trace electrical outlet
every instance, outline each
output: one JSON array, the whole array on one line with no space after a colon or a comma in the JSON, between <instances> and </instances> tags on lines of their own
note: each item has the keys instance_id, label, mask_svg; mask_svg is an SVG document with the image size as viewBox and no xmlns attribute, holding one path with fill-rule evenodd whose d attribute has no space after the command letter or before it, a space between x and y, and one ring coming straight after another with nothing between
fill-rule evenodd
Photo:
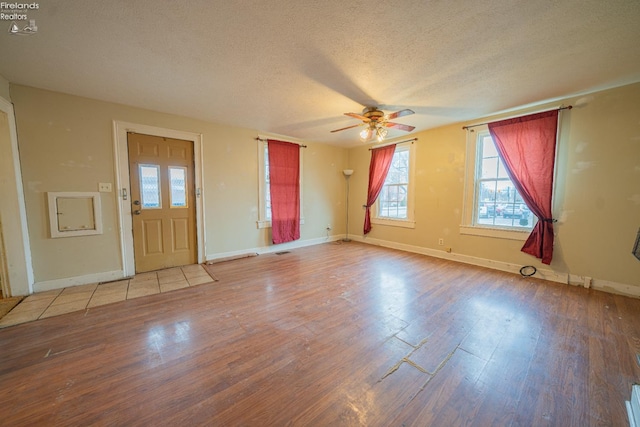
<instances>
[{"instance_id":1,"label":"electrical outlet","mask_svg":"<svg viewBox=\"0 0 640 427\"><path fill-rule=\"evenodd\" d=\"M443 238L439 238L438 243L438 245L443 246L444 244L444 240Z\"/></svg>"},{"instance_id":2,"label":"electrical outlet","mask_svg":"<svg viewBox=\"0 0 640 427\"><path fill-rule=\"evenodd\" d=\"M99 192L112 192L112 184L110 183L99 183L98 186Z\"/></svg>"}]
</instances>

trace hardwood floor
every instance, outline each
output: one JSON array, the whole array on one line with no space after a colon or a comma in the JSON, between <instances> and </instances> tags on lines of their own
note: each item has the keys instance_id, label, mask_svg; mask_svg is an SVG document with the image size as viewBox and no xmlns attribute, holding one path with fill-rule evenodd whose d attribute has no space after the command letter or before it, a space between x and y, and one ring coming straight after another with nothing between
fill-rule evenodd
<instances>
[{"instance_id":1,"label":"hardwood floor","mask_svg":"<svg viewBox=\"0 0 640 427\"><path fill-rule=\"evenodd\" d=\"M624 400L629 399L632 383L640 380L640 371L635 358L640 349L640 300L488 270L438 259L351 242L347 244L332 243L294 250L282 255L264 255L209 266L218 282L94 308L11 327L0 330L0 399L3 403L2 425L163 425L268 426L628 426Z\"/></svg>"}]
</instances>

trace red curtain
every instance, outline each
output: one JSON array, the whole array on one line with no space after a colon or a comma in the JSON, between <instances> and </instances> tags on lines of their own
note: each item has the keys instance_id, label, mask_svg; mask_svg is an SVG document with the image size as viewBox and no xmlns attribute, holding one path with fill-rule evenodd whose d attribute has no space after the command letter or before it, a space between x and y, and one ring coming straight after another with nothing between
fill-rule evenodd
<instances>
[{"instance_id":1,"label":"red curtain","mask_svg":"<svg viewBox=\"0 0 640 427\"><path fill-rule=\"evenodd\" d=\"M510 177L529 209L537 216L538 221L521 250L526 253L541 259L544 264L550 264L552 259L554 238L552 212L552 194L558 118L558 110L546 112L490 123L489 130Z\"/></svg>"},{"instance_id":2,"label":"red curtain","mask_svg":"<svg viewBox=\"0 0 640 427\"><path fill-rule=\"evenodd\" d=\"M278 244L300 239L300 191L299 184L300 180L299 155L300 146L297 144L274 140L268 140L269 175L270 181L271 206L272 242Z\"/></svg>"},{"instance_id":3,"label":"red curtain","mask_svg":"<svg viewBox=\"0 0 640 427\"><path fill-rule=\"evenodd\" d=\"M371 230L370 207L374 204L382 189L392 162L393 157L395 150L395 144L394 144L371 150L371 159L369 173L369 179L364 226L364 235L368 234Z\"/></svg>"}]
</instances>

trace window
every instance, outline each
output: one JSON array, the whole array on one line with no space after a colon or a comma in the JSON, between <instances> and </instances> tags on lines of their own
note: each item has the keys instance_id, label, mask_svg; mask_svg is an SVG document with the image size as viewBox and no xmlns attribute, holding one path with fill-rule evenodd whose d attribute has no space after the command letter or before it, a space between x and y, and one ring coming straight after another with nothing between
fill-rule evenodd
<instances>
[{"instance_id":1,"label":"window","mask_svg":"<svg viewBox=\"0 0 640 427\"><path fill-rule=\"evenodd\" d=\"M264 183L264 213L264 219L271 221L271 201L269 167L268 146L266 142L264 144L264 169L263 173Z\"/></svg>"},{"instance_id":2,"label":"window","mask_svg":"<svg viewBox=\"0 0 640 427\"><path fill-rule=\"evenodd\" d=\"M397 144L390 168L383 187L377 200L373 212L372 223L391 225L413 228L415 224L413 217L413 178L415 151L415 144L411 143Z\"/></svg>"},{"instance_id":3,"label":"window","mask_svg":"<svg viewBox=\"0 0 640 427\"><path fill-rule=\"evenodd\" d=\"M489 132L486 126L473 128L469 131L467 167L467 182L465 200L465 226L461 227L462 233L519 239L525 239L537 219L526 205L509 177Z\"/></svg>"},{"instance_id":4,"label":"window","mask_svg":"<svg viewBox=\"0 0 640 427\"><path fill-rule=\"evenodd\" d=\"M258 185L259 195L259 219L257 223L258 228L267 228L271 227L271 200L270 191L269 170L268 145L265 138L258 139L258 167L259 181ZM300 150L300 200L301 206L300 211L301 219L300 223L304 224L302 205L303 195L302 184L303 166L302 157L303 150Z\"/></svg>"}]
</instances>

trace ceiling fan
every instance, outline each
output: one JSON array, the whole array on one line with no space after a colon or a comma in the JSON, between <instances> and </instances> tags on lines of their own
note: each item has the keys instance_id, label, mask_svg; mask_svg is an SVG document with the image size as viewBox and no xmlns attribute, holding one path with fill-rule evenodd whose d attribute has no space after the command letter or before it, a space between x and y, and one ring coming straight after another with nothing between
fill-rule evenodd
<instances>
[{"instance_id":1,"label":"ceiling fan","mask_svg":"<svg viewBox=\"0 0 640 427\"><path fill-rule=\"evenodd\" d=\"M362 120L363 123L358 124L330 131L333 133L361 126L367 126L360 133L361 139L366 142L375 136L380 143L387 136L387 128L392 128L410 132L415 129L415 127L403 124L391 122L394 118L415 114L411 109L405 109L392 113L386 115L376 107L365 107L362 114L350 113L344 113L345 115Z\"/></svg>"}]
</instances>

